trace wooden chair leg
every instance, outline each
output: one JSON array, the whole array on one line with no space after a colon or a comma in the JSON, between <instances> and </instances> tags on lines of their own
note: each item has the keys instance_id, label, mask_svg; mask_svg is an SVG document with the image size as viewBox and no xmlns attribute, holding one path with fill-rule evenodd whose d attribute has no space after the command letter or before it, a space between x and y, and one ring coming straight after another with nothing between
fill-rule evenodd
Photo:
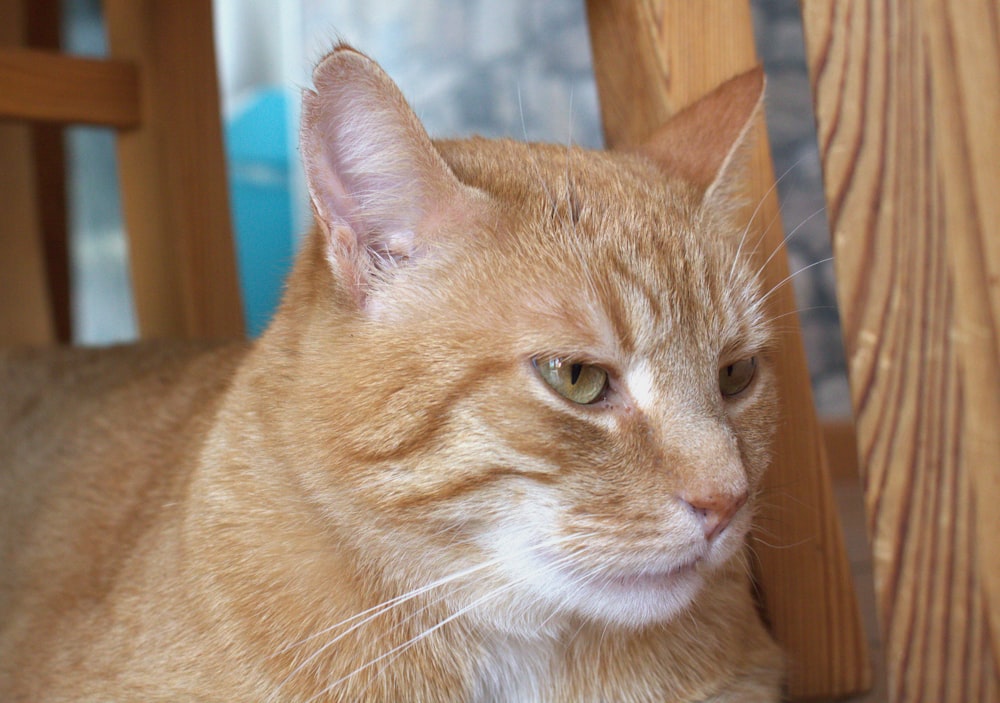
<instances>
[{"instance_id":1,"label":"wooden chair leg","mask_svg":"<svg viewBox=\"0 0 1000 703\"><path fill-rule=\"evenodd\" d=\"M136 312L142 337L242 337L244 328L229 207L221 124L218 110L192 110L188 105L218 105L211 4L208 0L104 0L111 57L138 63L143 82L142 124L138 128L119 131L118 152L123 214L128 238Z\"/></svg>"},{"instance_id":2,"label":"wooden chair leg","mask_svg":"<svg viewBox=\"0 0 1000 703\"><path fill-rule=\"evenodd\" d=\"M871 686L871 668L826 464L822 435L815 414L800 334L782 334L778 373L783 412L774 449L775 459L766 482L767 501L760 517L768 532L753 544L761 563L760 583L769 624L791 660L789 691L793 697L841 696L866 690ZM608 145L625 146L641 141L674 112L728 78L757 64L749 3L730 0L646 0L631 2L590 1L588 10L597 79ZM768 227L760 236L761 263L772 251L779 250L763 271L765 289L774 288L771 311L776 318L796 311L792 288L786 285L789 267L783 251L781 227ZM755 176L749 190L752 204L763 201L755 223L768 223L777 219L777 200L771 188L773 176L764 124L760 121L753 160Z\"/></svg>"},{"instance_id":3,"label":"wooden chair leg","mask_svg":"<svg viewBox=\"0 0 1000 703\"><path fill-rule=\"evenodd\" d=\"M972 701L994 703L1000 700L1000 560L996 552L1000 523L1000 399L995 379L1000 362L1000 185L998 125L1000 118L1000 10L995 0L888 0L881 2L808 1L802 4L829 214L833 232L839 298L858 434L869 526L874 545L876 593L886 658L890 702Z\"/></svg>"},{"instance_id":4,"label":"wooden chair leg","mask_svg":"<svg viewBox=\"0 0 1000 703\"><path fill-rule=\"evenodd\" d=\"M16 124L0 124L0 210L3 214L0 220L0 344L30 343L43 344L53 342L55 337L38 213L39 195L35 176L30 127ZM22 0L0 0L0 45L24 46L26 42L26 22Z\"/></svg>"},{"instance_id":5,"label":"wooden chair leg","mask_svg":"<svg viewBox=\"0 0 1000 703\"><path fill-rule=\"evenodd\" d=\"M70 343L72 335L70 270L66 181L66 168L63 127L59 125L36 124L31 127L32 156L35 164L36 192L41 196L38 200L38 220L42 238L51 312L56 339L62 343ZM25 0L27 46L58 51L61 45L60 0Z\"/></svg>"}]
</instances>

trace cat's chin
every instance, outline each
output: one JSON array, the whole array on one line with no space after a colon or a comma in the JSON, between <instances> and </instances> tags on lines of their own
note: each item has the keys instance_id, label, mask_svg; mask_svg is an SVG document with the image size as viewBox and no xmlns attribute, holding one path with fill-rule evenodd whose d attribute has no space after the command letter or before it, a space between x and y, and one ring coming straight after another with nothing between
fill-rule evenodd
<instances>
[{"instance_id":1,"label":"cat's chin","mask_svg":"<svg viewBox=\"0 0 1000 703\"><path fill-rule=\"evenodd\" d=\"M639 627L671 620L689 607L703 586L704 578L697 563L690 563L667 571L655 572L620 573L598 576L583 580L578 586L574 597L576 610L588 618L623 627Z\"/></svg>"}]
</instances>

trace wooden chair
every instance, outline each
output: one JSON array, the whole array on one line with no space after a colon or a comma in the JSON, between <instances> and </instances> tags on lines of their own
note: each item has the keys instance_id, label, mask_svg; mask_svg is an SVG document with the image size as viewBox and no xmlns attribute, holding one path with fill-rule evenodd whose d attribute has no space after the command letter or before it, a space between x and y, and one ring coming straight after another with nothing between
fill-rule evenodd
<instances>
[{"instance_id":1,"label":"wooden chair","mask_svg":"<svg viewBox=\"0 0 1000 703\"><path fill-rule=\"evenodd\" d=\"M801 4L833 243L869 530L873 541L876 590L890 702L971 701L997 703L1000 699L1000 398L995 380L1000 366L1000 46L1000 4L995 0L896 0L847 3L832 0L810 0Z\"/></svg>"},{"instance_id":2,"label":"wooden chair","mask_svg":"<svg viewBox=\"0 0 1000 703\"><path fill-rule=\"evenodd\" d=\"M0 223L0 343L69 341L68 297L59 130L44 125L89 124L116 129L123 216L127 235L134 302L141 337L226 337L243 335L243 323L231 230L219 109L211 4L208 0L106 0L103 4L111 56L106 61L71 57L54 50L57 46L58 2L47 0L0 0L0 120L0 197L4 214Z\"/></svg>"}]
</instances>

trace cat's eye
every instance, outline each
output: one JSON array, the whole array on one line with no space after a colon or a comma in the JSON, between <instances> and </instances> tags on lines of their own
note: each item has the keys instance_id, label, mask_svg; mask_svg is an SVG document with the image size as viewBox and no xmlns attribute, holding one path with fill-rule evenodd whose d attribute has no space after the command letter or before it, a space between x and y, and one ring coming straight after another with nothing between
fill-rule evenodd
<instances>
[{"instance_id":1,"label":"cat's eye","mask_svg":"<svg viewBox=\"0 0 1000 703\"><path fill-rule=\"evenodd\" d=\"M570 401L580 404L589 404L601 399L605 393L608 380L607 372L599 366L566 360L556 357L551 358L535 359L532 362L543 380L559 394Z\"/></svg>"},{"instance_id":2,"label":"cat's eye","mask_svg":"<svg viewBox=\"0 0 1000 703\"><path fill-rule=\"evenodd\" d=\"M749 386L755 375L757 364L756 357L750 357L719 368L719 385L722 395L726 397L732 397L741 393Z\"/></svg>"}]
</instances>

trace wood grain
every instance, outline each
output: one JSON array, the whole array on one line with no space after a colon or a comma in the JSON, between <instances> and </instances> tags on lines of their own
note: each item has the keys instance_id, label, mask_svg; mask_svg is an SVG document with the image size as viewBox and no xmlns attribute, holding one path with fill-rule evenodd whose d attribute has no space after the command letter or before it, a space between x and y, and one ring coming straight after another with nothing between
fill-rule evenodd
<instances>
[{"instance_id":1,"label":"wood grain","mask_svg":"<svg viewBox=\"0 0 1000 703\"><path fill-rule=\"evenodd\" d=\"M52 342L55 338L37 209L35 169L31 156L31 134L28 125L0 124L0 254L0 332L0 344L25 343L42 344ZM23 46L27 39L27 19L20 0L0 0L0 52Z\"/></svg>"},{"instance_id":2,"label":"wood grain","mask_svg":"<svg viewBox=\"0 0 1000 703\"><path fill-rule=\"evenodd\" d=\"M790 659L789 693L795 697L839 696L867 690L871 683L871 669L826 464L822 436L814 410L804 352L797 326L788 325L777 358L782 410L772 465L765 488L765 506L759 519L763 528L753 543L761 565L760 585L771 628ZM670 115L726 79L757 64L749 4L732 0L615 2L592 0L587 6L606 138L611 147L641 142ZM762 226L779 220L777 200L771 188L773 175L763 118L757 126L747 201L762 208L753 221L760 264L775 250L779 251L763 270L764 288L771 291L771 312L785 320L794 319L795 303L779 225Z\"/></svg>"},{"instance_id":3,"label":"wood grain","mask_svg":"<svg viewBox=\"0 0 1000 703\"><path fill-rule=\"evenodd\" d=\"M140 334L144 337L240 337L244 330L225 170L213 36L211 3L206 0L104 0L111 56L137 64L142 79L141 128L122 132L117 140L123 210L128 237L133 289Z\"/></svg>"},{"instance_id":4,"label":"wood grain","mask_svg":"<svg viewBox=\"0 0 1000 703\"><path fill-rule=\"evenodd\" d=\"M98 60L66 56L44 50L5 47L0 50L0 117L18 118L65 123L80 123L113 127L133 127L139 123L138 75L135 66L127 62Z\"/></svg>"},{"instance_id":5,"label":"wood grain","mask_svg":"<svg viewBox=\"0 0 1000 703\"><path fill-rule=\"evenodd\" d=\"M995 555L1000 526L1000 404L996 390L1000 320L1000 203L1000 142L1000 11L995 0L889 0L858 2L814 0L802 4L834 247L845 342L847 346L870 533L873 537L879 618L886 650L889 695L891 701L1000 701L997 616L1000 560Z\"/></svg>"}]
</instances>

